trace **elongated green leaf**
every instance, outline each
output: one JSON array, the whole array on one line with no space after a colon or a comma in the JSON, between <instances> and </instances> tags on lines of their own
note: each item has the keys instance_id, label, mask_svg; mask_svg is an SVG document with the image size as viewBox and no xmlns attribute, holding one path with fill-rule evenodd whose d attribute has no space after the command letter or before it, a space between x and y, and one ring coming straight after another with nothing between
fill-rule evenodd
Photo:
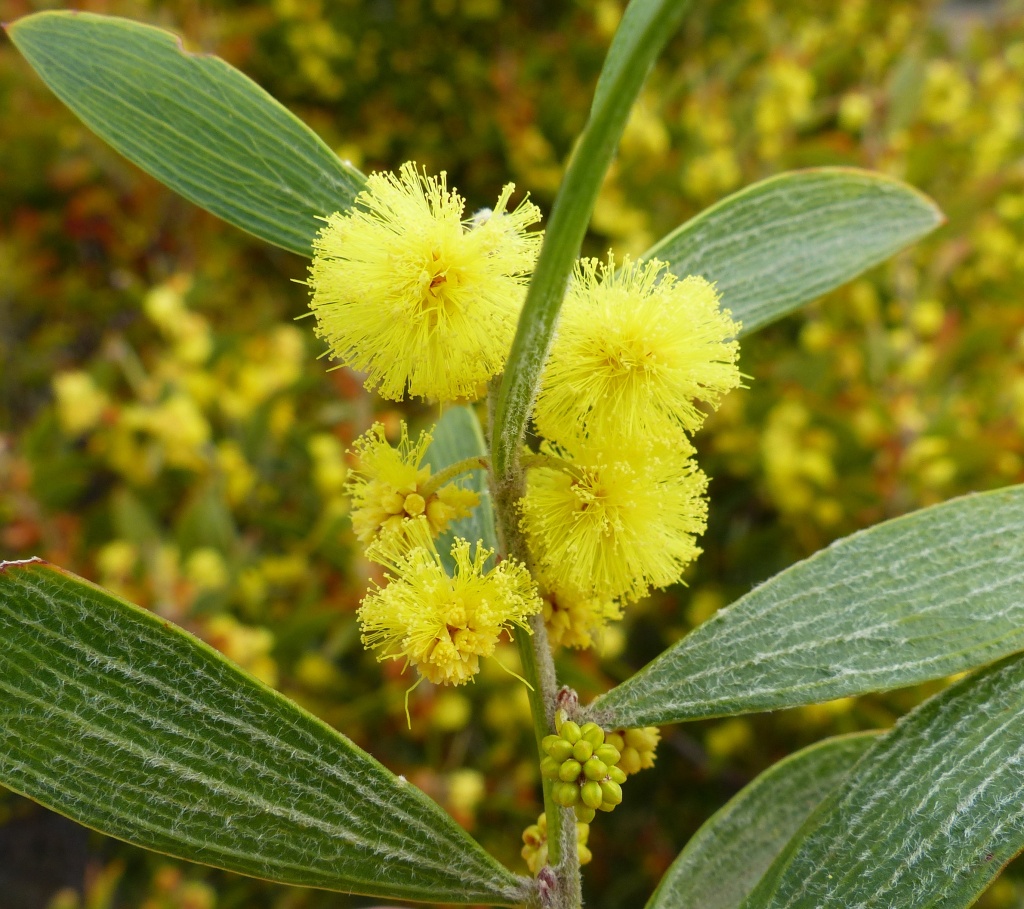
<instances>
[{"instance_id":1,"label":"elongated green leaf","mask_svg":"<svg viewBox=\"0 0 1024 909\"><path fill-rule=\"evenodd\" d=\"M303 255L309 255L320 217L349 207L365 181L356 169L342 162L311 130L243 74L217 57L186 52L175 34L120 18L83 13L50 11L24 17L6 28L11 39L48 86L87 126L135 164L189 200L262 239Z\"/></svg>"},{"instance_id":2,"label":"elongated green leaf","mask_svg":"<svg viewBox=\"0 0 1024 909\"><path fill-rule=\"evenodd\" d=\"M787 757L764 772L732 799L700 828L668 870L647 905L647 909L736 909L818 804L838 786L850 769L874 741L876 733L864 733L828 739Z\"/></svg>"},{"instance_id":3,"label":"elongated green leaf","mask_svg":"<svg viewBox=\"0 0 1024 909\"><path fill-rule=\"evenodd\" d=\"M480 422L472 408L465 406L448 408L433 430L433 441L427 452L426 459L434 472L465 459L488 454ZM443 557L446 553L454 537L460 537L474 543L481 541L484 546L493 550L497 548L493 508L486 471L481 469L465 475L458 482L466 488L474 489L480 496L480 504L469 517L453 523L437 545Z\"/></svg>"},{"instance_id":4,"label":"elongated green leaf","mask_svg":"<svg viewBox=\"0 0 1024 909\"><path fill-rule=\"evenodd\" d=\"M632 0L627 7L619 23L603 64L595 90L591 110L592 114L606 103L608 94L612 89L624 68L628 67L632 59L638 54L646 41L645 34L666 10L666 4L655 0ZM681 17L685 4L676 1L677 12ZM647 63L648 71L654 62L653 56ZM665 23L670 30L678 23Z\"/></svg>"},{"instance_id":5,"label":"elongated green leaf","mask_svg":"<svg viewBox=\"0 0 1024 909\"><path fill-rule=\"evenodd\" d=\"M530 285L503 379L495 400L491 445L497 487L502 490L515 463L570 273L577 256L603 180L635 100L652 63L681 20L689 4L688 0L632 0L606 59L589 120L570 161L551 212L543 245Z\"/></svg>"},{"instance_id":6,"label":"elongated green leaf","mask_svg":"<svg viewBox=\"0 0 1024 909\"><path fill-rule=\"evenodd\" d=\"M639 726L781 708L908 685L962 671L1024 649L1024 485L952 500L856 533L784 571L711 618L638 673L594 702L594 713L609 726Z\"/></svg>"},{"instance_id":7,"label":"elongated green leaf","mask_svg":"<svg viewBox=\"0 0 1024 909\"><path fill-rule=\"evenodd\" d=\"M522 882L496 863L423 793L391 773L334 730L238 669L209 647L169 623L55 567L35 561L0 564L0 783L90 827L149 849L280 882L417 900L516 904L525 898Z\"/></svg>"},{"instance_id":8,"label":"elongated green leaf","mask_svg":"<svg viewBox=\"0 0 1024 909\"><path fill-rule=\"evenodd\" d=\"M699 274L716 283L724 305L742 325L742 333L747 334L781 317L859 275L944 223L943 214L929 198L903 183L878 173L848 168L823 168L785 173L754 184L717 203L678 228L645 253L645 258L657 257L668 262L677 276Z\"/></svg>"},{"instance_id":9,"label":"elongated green leaf","mask_svg":"<svg viewBox=\"0 0 1024 909\"><path fill-rule=\"evenodd\" d=\"M961 908L969 906L1011 858L1024 849L1024 814L1021 810L1024 757L1024 658L1016 656L963 681L922 705L876 742L831 797L817 809L742 906L746 909L888 909Z\"/></svg>"}]
</instances>

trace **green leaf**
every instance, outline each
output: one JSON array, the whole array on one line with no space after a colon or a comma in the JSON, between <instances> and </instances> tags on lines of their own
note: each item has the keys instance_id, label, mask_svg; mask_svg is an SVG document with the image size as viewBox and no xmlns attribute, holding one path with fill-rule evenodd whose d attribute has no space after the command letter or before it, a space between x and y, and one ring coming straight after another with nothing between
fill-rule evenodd
<instances>
[{"instance_id":1,"label":"green leaf","mask_svg":"<svg viewBox=\"0 0 1024 909\"><path fill-rule=\"evenodd\" d=\"M124 19L86 13L50 11L24 17L6 28L13 42L49 87L89 128L135 164L189 200L262 239L302 255L310 255L312 241L320 225L317 218L351 206L365 179L356 169L341 161L316 134L241 72L215 56L187 52L173 33Z\"/></svg>"},{"instance_id":2,"label":"green leaf","mask_svg":"<svg viewBox=\"0 0 1024 909\"><path fill-rule=\"evenodd\" d=\"M631 678L596 700L592 709L599 721L609 726L640 726L775 709L914 684L971 668L1024 649L1024 485L955 499L856 533L780 573L704 623Z\"/></svg>"},{"instance_id":3,"label":"green leaf","mask_svg":"<svg viewBox=\"0 0 1024 909\"><path fill-rule=\"evenodd\" d=\"M432 432L433 440L426 454L426 461L434 472L465 459L488 454L481 426L473 409L467 406L448 407ZM443 558L447 556L451 543L457 536L474 543L481 541L486 548L497 549L493 508L486 471L479 469L465 475L458 481L462 486L475 490L480 496L480 504L469 517L454 522L438 542L438 548ZM450 557L446 561L451 572L452 568Z\"/></svg>"},{"instance_id":4,"label":"green leaf","mask_svg":"<svg viewBox=\"0 0 1024 909\"><path fill-rule=\"evenodd\" d=\"M875 739L875 732L827 739L794 754L772 766L742 790L700 828L668 870L647 905L647 909L735 909L750 892L817 805L834 790Z\"/></svg>"},{"instance_id":5,"label":"green leaf","mask_svg":"<svg viewBox=\"0 0 1024 909\"><path fill-rule=\"evenodd\" d=\"M726 198L683 224L643 255L668 261L676 276L701 275L716 283L723 304L742 325L742 334L748 334L845 283L941 225L945 218L932 200L902 182L877 173L849 168L820 168L781 174L750 186Z\"/></svg>"},{"instance_id":6,"label":"green leaf","mask_svg":"<svg viewBox=\"0 0 1024 909\"><path fill-rule=\"evenodd\" d=\"M666 4L649 0L633 0L623 14L604 61L595 90L591 108L591 115L603 107L622 73L643 50L645 43L650 41L651 28L658 28L663 24L672 30L678 25L687 4L678 2L675 10L668 9ZM680 18L659 23L657 19L667 12ZM649 72L659 48L646 64ZM665 40L670 34L664 34Z\"/></svg>"},{"instance_id":7,"label":"green leaf","mask_svg":"<svg viewBox=\"0 0 1024 909\"><path fill-rule=\"evenodd\" d=\"M164 620L40 560L0 564L0 783L99 831L152 850L278 882L415 900L513 905L524 900L528 885L495 862L420 790L391 773L339 733L235 667L213 649Z\"/></svg>"},{"instance_id":8,"label":"green leaf","mask_svg":"<svg viewBox=\"0 0 1024 909\"><path fill-rule=\"evenodd\" d=\"M603 180L622 133L632 105L655 58L682 19L689 4L686 0L631 0L604 64L589 120L568 165L548 221L543 246L536 265L502 382L495 399L491 446L497 486L502 489L514 467L569 277L578 254Z\"/></svg>"},{"instance_id":9,"label":"green leaf","mask_svg":"<svg viewBox=\"0 0 1024 909\"><path fill-rule=\"evenodd\" d=\"M743 905L744 909L889 909L960 908L970 906L1009 860L1024 848L1024 813L1020 809L1024 745L1024 658L1016 656L963 681L917 708L875 743L836 791L815 811Z\"/></svg>"}]
</instances>

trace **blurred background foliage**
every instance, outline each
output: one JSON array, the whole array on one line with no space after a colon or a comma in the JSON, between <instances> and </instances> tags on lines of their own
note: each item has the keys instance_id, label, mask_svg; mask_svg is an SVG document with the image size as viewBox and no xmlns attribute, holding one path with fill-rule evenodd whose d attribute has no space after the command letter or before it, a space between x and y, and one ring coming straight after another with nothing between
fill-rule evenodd
<instances>
[{"instance_id":1,"label":"blurred background foliage","mask_svg":"<svg viewBox=\"0 0 1024 909\"><path fill-rule=\"evenodd\" d=\"M403 699L410 680L360 647L353 613L371 571L354 547L343 495L347 445L376 418L393 427L403 414L362 393L358 376L328 370L305 314L304 260L263 245L177 198L117 156L74 120L5 41L0 54L0 548L5 558L44 556L182 624L328 721L428 792L510 867L523 871L519 834L539 813L536 764L523 691L493 660L475 684L456 690L421 685L412 695L412 729L405 729ZM700 209L754 180L797 166L854 165L891 173L933 195L950 224L895 260L743 343L748 388L732 395L697 440L702 464L712 478L711 524L687 587L652 597L605 637L602 652L562 655L562 676L588 697L622 679L709 615L779 569L858 528L964 492L1024 481L1024 12L1020 2L725 0L698 4L649 80L598 203L586 252L637 253ZM624 0L469 0L90 0L65 6L137 18L184 34L187 47L223 55L312 125L338 153L369 172L412 159L448 177L478 209L510 178L548 210ZM837 732L887 725L938 686L778 713L666 728L656 768L629 781L623 806L593 824L586 904L595 907L639 906L699 822L760 770L799 746ZM374 901L278 887L153 856L78 830L9 795L0 799L0 893L20 894L15 905L68 909L364 906ZM1011 867L982 900L986 907L1024 906L1024 871ZM53 5L33 0L1 0L5 21ZM438 415L422 406L404 412L420 427ZM52 891L86 876L85 893Z\"/></svg>"}]
</instances>

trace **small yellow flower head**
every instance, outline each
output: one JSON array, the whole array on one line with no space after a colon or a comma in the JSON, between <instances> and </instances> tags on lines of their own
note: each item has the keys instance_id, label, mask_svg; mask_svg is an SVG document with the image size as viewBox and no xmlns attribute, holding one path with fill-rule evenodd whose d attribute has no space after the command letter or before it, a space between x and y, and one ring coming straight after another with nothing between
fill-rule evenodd
<instances>
[{"instance_id":1,"label":"small yellow flower head","mask_svg":"<svg viewBox=\"0 0 1024 909\"><path fill-rule=\"evenodd\" d=\"M389 584L369 591L358 612L364 646L380 649L378 660L403 658L434 684L460 685L470 680L479 669L479 659L493 654L501 634L515 625L525 629L527 617L540 611L542 605L531 576L524 566L508 558L487 572L484 565L493 553L478 544L472 557L469 543L457 538L450 551L456 567L454 577L447 575L431 537L425 517L404 523L368 547L367 556L389 569Z\"/></svg>"},{"instance_id":2,"label":"small yellow flower head","mask_svg":"<svg viewBox=\"0 0 1024 909\"><path fill-rule=\"evenodd\" d=\"M464 200L447 186L445 173L436 178L420 172L412 162L402 165L399 174L373 174L349 211L330 215L316 238L308 283L312 291L311 308L317 319L317 334L329 344L331 356L368 375L365 385L389 399L400 400L404 393L445 401L476 396L480 386L504 367L542 234L525 230L540 219L539 208L525 200L511 212L504 211L515 185L506 184L490 214L463 221Z\"/></svg>"},{"instance_id":3,"label":"small yellow flower head","mask_svg":"<svg viewBox=\"0 0 1024 909\"><path fill-rule=\"evenodd\" d=\"M656 749L660 739L660 731L656 726L615 730L606 734L606 741L618 750L621 756L618 765L626 775L632 775L643 769L648 769L654 766Z\"/></svg>"},{"instance_id":4,"label":"small yellow flower head","mask_svg":"<svg viewBox=\"0 0 1024 909\"><path fill-rule=\"evenodd\" d=\"M445 532L450 522L467 516L479 502L479 494L450 483L435 491L423 491L431 476L430 467L421 465L432 438L428 432L421 433L415 444L409 439L407 427L403 421L398 447L392 447L387 441L383 425L377 422L353 444L360 465L350 472L345 488L352 498L352 522L357 539L368 544L385 529L394 529L408 518L426 517L431 534L435 537Z\"/></svg>"},{"instance_id":5,"label":"small yellow flower head","mask_svg":"<svg viewBox=\"0 0 1024 909\"><path fill-rule=\"evenodd\" d=\"M542 582L541 596L543 601L543 613L550 643L554 647L585 649L593 647L610 621L616 621L622 618L621 608L614 600L598 597L581 595L572 591L561 590Z\"/></svg>"},{"instance_id":6,"label":"small yellow flower head","mask_svg":"<svg viewBox=\"0 0 1024 909\"><path fill-rule=\"evenodd\" d=\"M706 415L696 402L715 408L724 394L739 385L737 333L740 327L720 305L713 285L694 275L679 281L662 261L632 262L627 258L618 270L610 253L607 265L591 258L580 261L564 304L534 414L541 435L563 444L584 433L606 439L611 431L633 439L647 435L670 438L699 429Z\"/></svg>"},{"instance_id":7,"label":"small yellow flower head","mask_svg":"<svg viewBox=\"0 0 1024 909\"><path fill-rule=\"evenodd\" d=\"M530 872L536 876L548 862L548 835L546 813L541 813L536 823L527 827L522 834L523 844L521 854L526 862ZM589 824L577 821L576 830L579 862L581 866L589 863L592 859L592 853L587 844L589 837Z\"/></svg>"},{"instance_id":8,"label":"small yellow flower head","mask_svg":"<svg viewBox=\"0 0 1024 909\"><path fill-rule=\"evenodd\" d=\"M649 444L560 447L545 443L541 451L567 461L567 470L545 465L528 471L526 496L521 500L522 524L532 554L544 577L558 588L573 591L585 597L638 600L649 592L650 587L664 587L679 580L687 564L700 554L695 539L706 527L706 477L689 457L692 451L682 438L674 447Z\"/></svg>"}]
</instances>

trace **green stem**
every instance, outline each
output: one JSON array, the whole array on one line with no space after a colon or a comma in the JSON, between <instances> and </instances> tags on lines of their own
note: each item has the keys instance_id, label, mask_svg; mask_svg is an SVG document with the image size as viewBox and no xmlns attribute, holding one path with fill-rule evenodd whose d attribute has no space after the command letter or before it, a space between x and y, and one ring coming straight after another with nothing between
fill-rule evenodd
<instances>
[{"instance_id":1,"label":"green stem","mask_svg":"<svg viewBox=\"0 0 1024 909\"><path fill-rule=\"evenodd\" d=\"M688 0L631 0L602 69L588 123L571 158L550 215L541 252L533 274L501 385L492 384L489 406L493 496L499 535L499 552L530 564L529 554L517 518L525 483L520 449L568 280L582 243L600 188L632 107L652 63L688 7ZM572 813L552 803L550 782L544 781L544 801L547 818L550 890L543 903L552 909L579 909L582 903L577 844ZM529 696L539 754L542 737L552 732L557 680L542 616L532 616L530 637L517 635L524 676L534 689Z\"/></svg>"},{"instance_id":2,"label":"green stem","mask_svg":"<svg viewBox=\"0 0 1024 909\"><path fill-rule=\"evenodd\" d=\"M531 635L519 633L516 638L521 661L524 679L529 683L528 693L533 721L534 732L539 756L543 754L540 744L544 737L554 731L547 719L550 703L548 686L544 684L543 673L537 659L534 639L539 634L543 634L545 647L547 643L543 617L533 616L530 620ZM548 821L548 850L549 862L555 866L561 858L560 818L561 810L551 799L552 780L542 779L544 808Z\"/></svg>"},{"instance_id":3,"label":"green stem","mask_svg":"<svg viewBox=\"0 0 1024 909\"><path fill-rule=\"evenodd\" d=\"M531 635L519 633L516 638L524 678L529 684L528 692L538 756L538 761L543 755L541 743L544 737L555 732L554 715L558 683L543 615L537 614L529 618ZM581 906L581 890L574 814L552 801L552 781L542 778L543 799L548 831L548 862L554 869L558 894L550 905L569 908ZM500 485L496 484L494 498L500 554L510 556L530 566L530 559L525 539L518 525L518 503L523 494L524 472L519 468Z\"/></svg>"},{"instance_id":4,"label":"green stem","mask_svg":"<svg viewBox=\"0 0 1024 909\"><path fill-rule=\"evenodd\" d=\"M530 453L521 455L520 466L527 469L533 467L544 467L564 472L582 483L586 483L586 477L581 468L569 460L553 455L541 453Z\"/></svg>"},{"instance_id":5,"label":"green stem","mask_svg":"<svg viewBox=\"0 0 1024 909\"><path fill-rule=\"evenodd\" d=\"M505 372L495 404L491 449L497 483L516 470L520 444L536 393L569 276L579 252L597 197L632 107L652 63L690 5L684 0L632 0L611 48L600 78L591 116L566 169L546 227L543 245L532 277Z\"/></svg>"},{"instance_id":6,"label":"green stem","mask_svg":"<svg viewBox=\"0 0 1024 909\"><path fill-rule=\"evenodd\" d=\"M468 457L447 466L431 476L421 489L420 494L425 499L436 492L447 483L456 477L472 470L482 469L487 470L490 465L489 459L483 455Z\"/></svg>"}]
</instances>

